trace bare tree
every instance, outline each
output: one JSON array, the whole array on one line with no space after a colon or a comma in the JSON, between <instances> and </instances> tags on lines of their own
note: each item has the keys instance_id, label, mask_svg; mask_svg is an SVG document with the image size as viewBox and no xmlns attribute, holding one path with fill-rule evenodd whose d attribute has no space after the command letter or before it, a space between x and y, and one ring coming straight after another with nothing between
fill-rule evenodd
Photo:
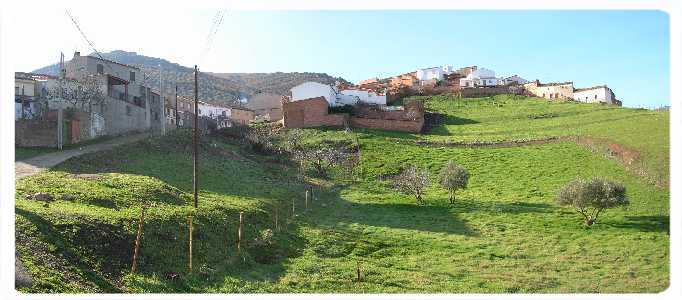
<instances>
[{"instance_id":1,"label":"bare tree","mask_svg":"<svg viewBox=\"0 0 682 300\"><path fill-rule=\"evenodd\" d=\"M413 195L417 201L418 204L423 204L422 197L424 193L426 188L429 184L429 175L428 170L424 169L420 169L413 165L410 165L397 176L393 179L394 187L404 193Z\"/></svg>"},{"instance_id":2,"label":"bare tree","mask_svg":"<svg viewBox=\"0 0 682 300\"><path fill-rule=\"evenodd\" d=\"M105 103L106 97L99 78L93 75L88 75L79 80L65 79L59 79L52 87L48 89L45 98L46 101L61 101L66 103L75 108L92 113L92 107L96 105L101 105Z\"/></svg>"}]
</instances>

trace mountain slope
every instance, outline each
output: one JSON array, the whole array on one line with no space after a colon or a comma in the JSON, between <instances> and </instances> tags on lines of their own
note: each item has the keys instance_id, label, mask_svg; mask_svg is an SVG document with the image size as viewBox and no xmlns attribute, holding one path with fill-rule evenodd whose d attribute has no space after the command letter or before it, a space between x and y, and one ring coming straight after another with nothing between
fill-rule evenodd
<instances>
[{"instance_id":1,"label":"mountain slope","mask_svg":"<svg viewBox=\"0 0 682 300\"><path fill-rule=\"evenodd\" d=\"M337 81L346 82L343 78L338 78L322 73L301 73L297 72L291 73L203 73L199 74L199 98L204 101L223 104L232 104L238 95L249 96L259 91L272 92L284 95L288 94L291 87L306 81L315 81L323 83L332 84ZM161 66L165 93L173 94L176 82L178 87L178 93L182 96L193 97L194 87L193 68L183 66L164 59L146 56L131 52L117 50L101 54L104 58L141 68L145 73L145 80L149 86L159 89L159 66ZM37 73L57 75L59 70L57 63L32 71Z\"/></svg>"}]
</instances>

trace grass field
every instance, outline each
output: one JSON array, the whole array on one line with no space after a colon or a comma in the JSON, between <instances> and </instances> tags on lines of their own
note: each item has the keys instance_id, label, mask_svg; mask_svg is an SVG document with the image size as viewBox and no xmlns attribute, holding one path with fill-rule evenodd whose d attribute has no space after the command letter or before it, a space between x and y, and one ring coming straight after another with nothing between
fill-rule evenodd
<instances>
[{"instance_id":1,"label":"grass field","mask_svg":"<svg viewBox=\"0 0 682 300\"><path fill-rule=\"evenodd\" d=\"M319 292L431 292L435 293L660 292L669 286L669 189L655 186L628 170L619 161L569 141L513 147L485 148L463 148L416 145L415 140L445 141L511 140L570 135L588 135L609 139L641 151L643 160L654 169L668 164L668 113L654 112L503 96L490 99L466 99L458 101L441 97L426 99L428 108L446 115L446 123L428 134L419 135L363 130L347 133L332 129L305 129L306 142L314 144L324 140L360 140L362 165L354 181L336 173L329 179L306 177L315 187L308 211L304 209L303 186L283 158L256 155L234 142L209 137L202 145L200 210L191 208L191 158L186 133L173 135L67 161L51 171L18 180L16 203L17 245L23 261L38 283L26 292ZM625 183L631 206L607 211L593 227L585 228L577 214L554 203L555 190L576 176L604 176ZM468 169L471 175L468 189L458 192L455 204L448 204L447 193L433 184L426 192L426 205L416 205L414 199L393 190L384 178L411 163L427 168L434 183L438 172L450 158ZM130 274L133 241L142 202L152 205L147 210L137 275ZM187 215L194 215L193 273L187 273ZM22 196L38 191L70 196L45 206ZM265 247L254 241L263 230L274 227L275 210L282 229L275 232L272 245ZM244 251L237 255L235 244L239 210L246 214ZM625 133L627 115L636 118L643 126ZM292 200L298 216L291 218ZM359 264L362 281L355 281ZM580 125L587 119L601 122ZM99 176L74 176L83 172Z\"/></svg>"}]
</instances>

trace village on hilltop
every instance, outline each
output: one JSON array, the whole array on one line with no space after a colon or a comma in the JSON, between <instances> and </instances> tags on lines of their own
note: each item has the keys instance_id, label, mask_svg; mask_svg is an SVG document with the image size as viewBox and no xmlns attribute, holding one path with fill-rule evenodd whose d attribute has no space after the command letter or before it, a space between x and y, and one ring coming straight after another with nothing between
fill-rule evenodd
<instances>
[{"instance_id":1,"label":"village on hilltop","mask_svg":"<svg viewBox=\"0 0 682 300\"><path fill-rule=\"evenodd\" d=\"M455 94L460 97L482 97L503 94L512 94L540 97L552 100L565 100L622 106L612 90L605 85L586 88L575 88L572 82L554 83L541 83L537 80L529 81L518 76L496 77L495 71L475 66L458 68L446 65L439 67L425 68L387 78L371 78L352 84L338 82L333 85L310 81L301 83L291 88L289 96L266 92L258 92L249 96L245 104L228 106L198 100L199 128L204 131L261 122L280 122L287 128L327 126L345 126L413 132L421 132L424 122L424 106L416 102L394 105L397 100L413 95ZM186 127L191 128L194 123L194 98L165 94L153 88L140 68L95 56L83 56L75 52L72 60L60 64L59 76L19 72L15 73L15 97L16 145L24 147L58 147L104 136L112 136L145 131L162 134L169 130ZM337 107L353 107L352 113Z\"/></svg>"}]
</instances>

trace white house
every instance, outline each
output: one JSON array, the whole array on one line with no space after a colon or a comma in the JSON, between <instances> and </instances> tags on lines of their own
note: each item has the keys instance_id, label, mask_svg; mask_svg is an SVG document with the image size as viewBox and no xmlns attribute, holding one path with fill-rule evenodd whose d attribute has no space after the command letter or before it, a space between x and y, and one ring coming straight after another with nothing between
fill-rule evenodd
<instances>
[{"instance_id":1,"label":"white house","mask_svg":"<svg viewBox=\"0 0 682 300\"><path fill-rule=\"evenodd\" d=\"M460 78L460 87L467 87L490 86L494 86L498 85L498 78L495 77L495 72L491 70L484 68L478 68L469 74L464 78Z\"/></svg>"},{"instance_id":2,"label":"white house","mask_svg":"<svg viewBox=\"0 0 682 300\"><path fill-rule=\"evenodd\" d=\"M305 82L291 88L291 92L292 96L290 101L294 102L295 101L303 100L318 97L323 97L326 99L330 106L336 106L337 96L337 92L332 86L316 82Z\"/></svg>"},{"instance_id":3,"label":"white house","mask_svg":"<svg viewBox=\"0 0 682 300\"><path fill-rule=\"evenodd\" d=\"M455 72L454 68L448 65L444 65L444 66L419 69L416 72L416 76L419 81L426 81L435 79L436 80L442 80L445 75Z\"/></svg>"},{"instance_id":4,"label":"white house","mask_svg":"<svg viewBox=\"0 0 682 300\"><path fill-rule=\"evenodd\" d=\"M605 85L586 88L578 88L574 90L573 94L573 98L578 101L582 102L593 103L604 102L602 103L614 104L618 102L612 90Z\"/></svg>"},{"instance_id":5,"label":"white house","mask_svg":"<svg viewBox=\"0 0 682 300\"><path fill-rule=\"evenodd\" d=\"M198 110L199 116L203 116L208 117L214 119L220 116L227 117L231 116L231 109L228 107L221 106L200 101L198 104Z\"/></svg>"},{"instance_id":6,"label":"white house","mask_svg":"<svg viewBox=\"0 0 682 300\"><path fill-rule=\"evenodd\" d=\"M500 84L504 85L513 84L513 83L517 84L522 85L529 82L529 81L517 75L513 75L502 79L500 80Z\"/></svg>"},{"instance_id":7,"label":"white house","mask_svg":"<svg viewBox=\"0 0 682 300\"><path fill-rule=\"evenodd\" d=\"M380 94L370 91L366 90L354 89L345 89L341 90L338 96L338 101L342 102L343 101L348 101L345 99L350 99L357 98L356 104L358 102L373 104L386 105L386 94Z\"/></svg>"},{"instance_id":8,"label":"white house","mask_svg":"<svg viewBox=\"0 0 682 300\"><path fill-rule=\"evenodd\" d=\"M318 97L324 97L331 106L350 105L354 105L360 102L364 103L373 104L386 105L386 95L363 89L349 88L339 91L338 91L331 86L315 82L305 82L291 89L292 96L290 101L292 102L302 100Z\"/></svg>"}]
</instances>

